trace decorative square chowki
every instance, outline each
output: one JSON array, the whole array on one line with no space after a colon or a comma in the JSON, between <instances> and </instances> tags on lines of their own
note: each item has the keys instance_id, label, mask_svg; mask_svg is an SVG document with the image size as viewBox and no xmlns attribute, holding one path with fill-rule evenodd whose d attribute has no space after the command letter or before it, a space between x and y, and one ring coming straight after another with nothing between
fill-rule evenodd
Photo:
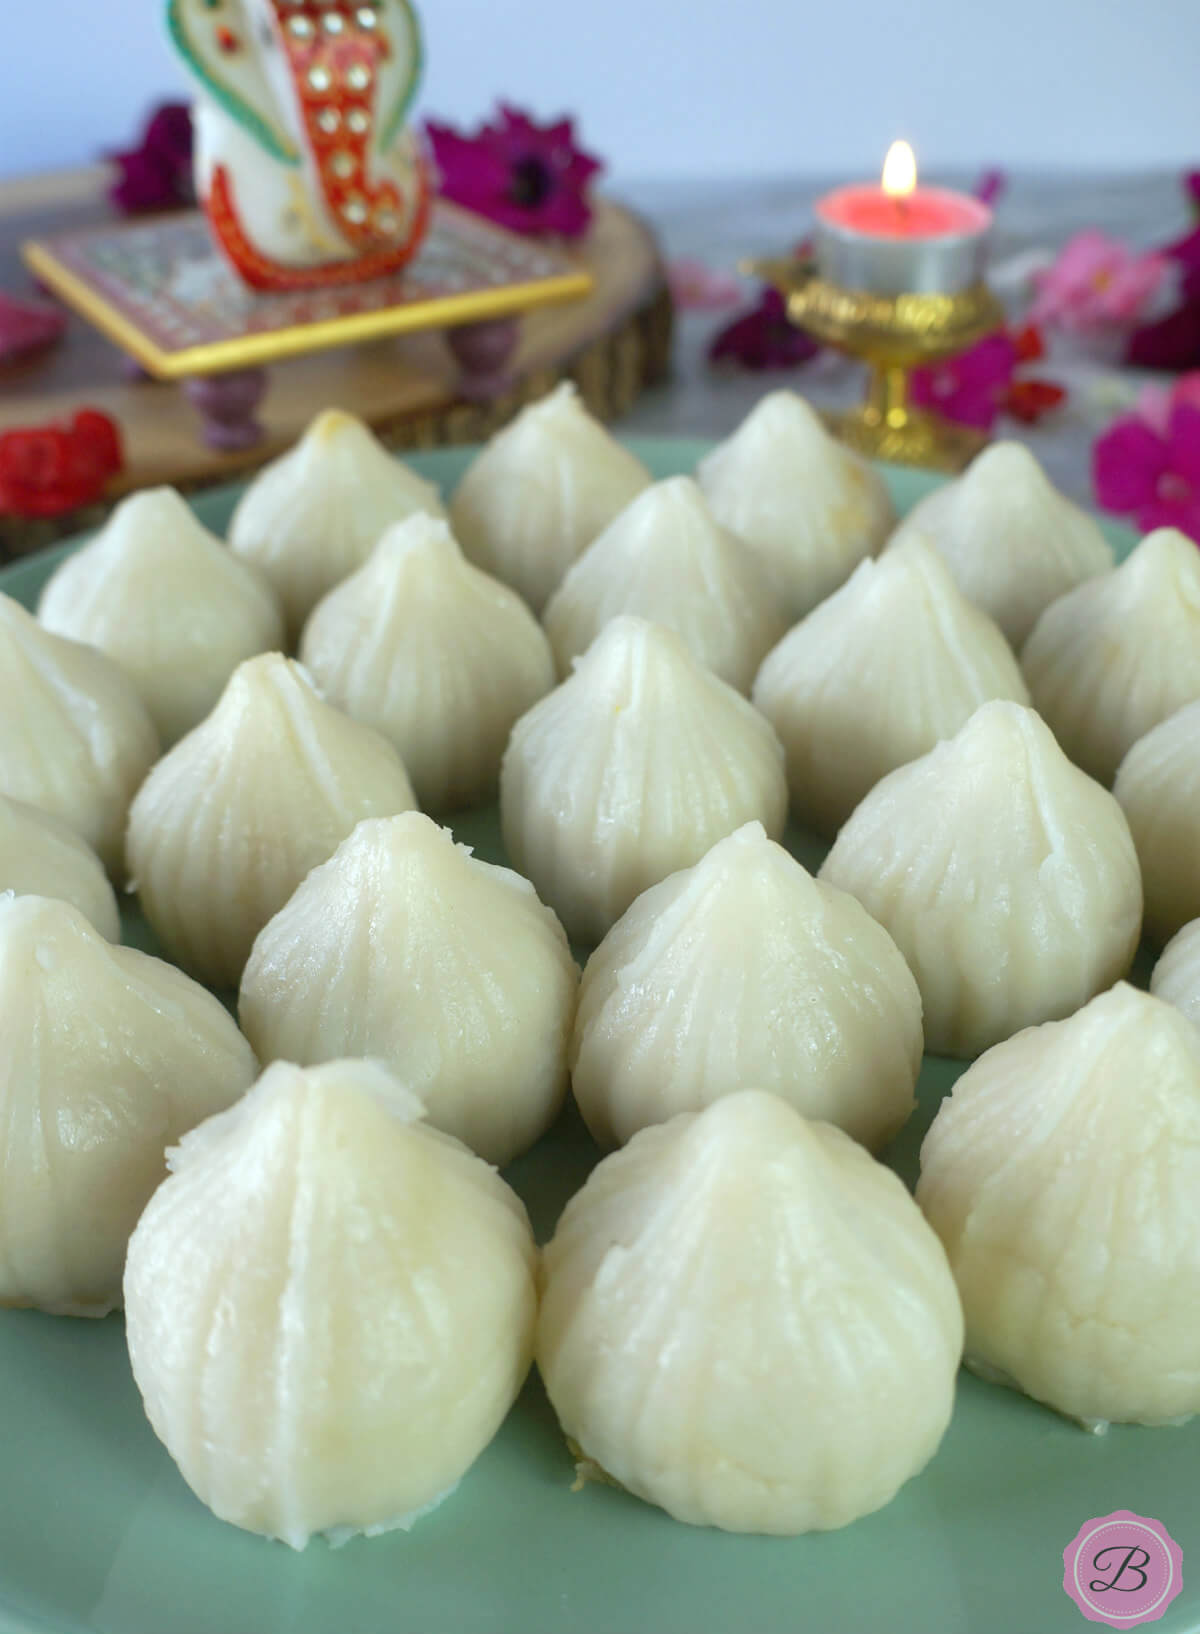
<instances>
[{"instance_id":1,"label":"decorative square chowki","mask_svg":"<svg viewBox=\"0 0 1200 1634\"><path fill-rule=\"evenodd\" d=\"M592 289L592 275L566 251L520 237L444 201L437 202L423 247L404 270L377 280L321 290L256 295L236 278L213 243L207 219L200 211L71 232L23 244L23 259L36 276L157 379L183 380L205 419L205 438L215 447L246 448L261 435L252 417L266 384L260 366L271 361L418 330L442 328L463 370L463 395L479 399L498 395L511 383L504 369L517 343L517 315L534 307L586 296Z\"/></svg>"}]
</instances>

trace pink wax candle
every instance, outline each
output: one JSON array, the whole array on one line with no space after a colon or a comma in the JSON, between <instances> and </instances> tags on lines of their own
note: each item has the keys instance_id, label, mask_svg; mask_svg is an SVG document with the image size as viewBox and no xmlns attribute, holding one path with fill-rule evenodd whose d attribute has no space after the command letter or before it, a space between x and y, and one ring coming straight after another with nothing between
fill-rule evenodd
<instances>
[{"instance_id":1,"label":"pink wax candle","mask_svg":"<svg viewBox=\"0 0 1200 1634\"><path fill-rule=\"evenodd\" d=\"M879 186L849 185L826 195L817 205L818 216L829 223L870 236L889 238L912 239L985 232L991 223L991 213L985 206L968 196L944 189L924 187L903 195L888 195Z\"/></svg>"},{"instance_id":2,"label":"pink wax candle","mask_svg":"<svg viewBox=\"0 0 1200 1634\"><path fill-rule=\"evenodd\" d=\"M857 184L842 187L822 197L816 205L815 251L821 276L838 286L885 295L913 292L957 293L983 279L992 213L975 198L945 189L917 186L915 162L908 144L896 143L889 152L881 185Z\"/></svg>"}]
</instances>

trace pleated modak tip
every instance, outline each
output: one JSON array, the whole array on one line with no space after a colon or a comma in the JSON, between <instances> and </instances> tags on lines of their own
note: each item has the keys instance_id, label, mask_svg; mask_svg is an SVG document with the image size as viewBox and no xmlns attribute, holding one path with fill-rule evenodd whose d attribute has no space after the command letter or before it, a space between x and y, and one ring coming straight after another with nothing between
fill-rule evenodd
<instances>
[{"instance_id":1,"label":"pleated modak tip","mask_svg":"<svg viewBox=\"0 0 1200 1634\"><path fill-rule=\"evenodd\" d=\"M1190 920L1200 917L1200 698L1171 715L1134 743L1120 764L1113 790L1130 824L1142 872L1146 903L1146 934L1163 943Z\"/></svg>"},{"instance_id":2,"label":"pleated modak tip","mask_svg":"<svg viewBox=\"0 0 1200 1634\"><path fill-rule=\"evenodd\" d=\"M0 794L0 894L10 892L18 896L31 895L61 899L78 909L106 940L119 942L121 930L117 900L98 856L65 820Z\"/></svg>"},{"instance_id":3,"label":"pleated modak tip","mask_svg":"<svg viewBox=\"0 0 1200 1634\"><path fill-rule=\"evenodd\" d=\"M451 500L451 515L456 535L470 561L517 590L538 614L574 560L652 480L647 469L590 414L569 381L529 406L489 441L467 470Z\"/></svg>"},{"instance_id":4,"label":"pleated modak tip","mask_svg":"<svg viewBox=\"0 0 1200 1634\"><path fill-rule=\"evenodd\" d=\"M1200 1028L1200 917L1182 928L1169 942L1154 967L1149 988L1153 994L1174 1006Z\"/></svg>"},{"instance_id":5,"label":"pleated modak tip","mask_svg":"<svg viewBox=\"0 0 1200 1634\"><path fill-rule=\"evenodd\" d=\"M699 860L715 842L757 818L773 839L782 833L788 809L782 750L769 723L744 698L692 657L678 634L625 614L607 624L568 679L524 715L514 728L501 770L501 822L507 855L560 917L571 938L594 946L641 891Z\"/></svg>"},{"instance_id":6,"label":"pleated modak tip","mask_svg":"<svg viewBox=\"0 0 1200 1634\"><path fill-rule=\"evenodd\" d=\"M696 473L717 520L745 540L770 574L787 621L801 618L846 580L860 560L880 550L896 520L885 483L867 462L830 435L809 403L791 391L778 390L764 396L736 431L702 460Z\"/></svg>"},{"instance_id":7,"label":"pleated modak tip","mask_svg":"<svg viewBox=\"0 0 1200 1634\"><path fill-rule=\"evenodd\" d=\"M917 1200L945 1246L965 1306L967 1362L1095 1429L1111 1422L1170 1423L1200 1411L1200 1045L1200 1031L1167 1003L1120 983L1065 1021L1032 1028L990 1050L962 1076L940 1108L923 1144Z\"/></svg>"},{"instance_id":8,"label":"pleated modak tip","mask_svg":"<svg viewBox=\"0 0 1200 1634\"><path fill-rule=\"evenodd\" d=\"M315 865L327 859L362 818L399 813L416 805L412 789L397 751L381 735L324 702L301 667L276 653L252 659L238 666L212 714L164 756L138 792L130 812L126 859L146 917L171 957L213 986L236 986L256 935Z\"/></svg>"},{"instance_id":9,"label":"pleated modak tip","mask_svg":"<svg viewBox=\"0 0 1200 1634\"><path fill-rule=\"evenodd\" d=\"M1019 648L1048 604L1079 584L1113 568L1113 552L1095 520L1054 488L1036 458L1023 444L1000 440L982 451L961 476L930 493L910 511L891 538L889 549L917 534L935 546L963 594L995 619L1008 641Z\"/></svg>"},{"instance_id":10,"label":"pleated modak tip","mask_svg":"<svg viewBox=\"0 0 1200 1634\"><path fill-rule=\"evenodd\" d=\"M545 609L543 621L555 653L560 675L569 675L572 659L585 651L605 624L622 613L643 617L679 633L694 656L740 692L748 692L762 658L783 633L787 623L764 570L745 544L716 522L699 487L691 478L679 476L655 484L635 499L572 566Z\"/></svg>"},{"instance_id":11,"label":"pleated modak tip","mask_svg":"<svg viewBox=\"0 0 1200 1634\"><path fill-rule=\"evenodd\" d=\"M381 1059L422 1100L430 1123L458 1137L487 1161L501 1166L526 1149L548 1128L561 1106L567 1083L567 1048L580 978L561 926L524 877L478 859L426 816L413 813L361 822L327 862L315 869L258 936L243 975L239 1001L240 1022L262 1060L285 1059L307 1065L347 1055Z\"/></svg>"},{"instance_id":12,"label":"pleated modak tip","mask_svg":"<svg viewBox=\"0 0 1200 1634\"><path fill-rule=\"evenodd\" d=\"M1142 884L1129 826L1113 795L1070 763L1036 713L1012 702L992 702L979 709L956 736L883 780L846 822L820 870L820 878L853 893L893 937L915 975L923 1001L926 1050L970 1057L1024 1027L1068 1015L1127 973L1138 943L1142 916Z\"/></svg>"},{"instance_id":13,"label":"pleated modak tip","mask_svg":"<svg viewBox=\"0 0 1200 1634\"><path fill-rule=\"evenodd\" d=\"M110 944L78 909L63 901L0 894L0 1120L6 1132L0 1167L0 1304L37 1307L58 1314L99 1317L119 1306L127 1240L148 1200L165 1173L165 1148L198 1122L232 1104L251 1084L258 1070L250 1047L218 1000L172 966L138 951Z\"/></svg>"},{"instance_id":14,"label":"pleated modak tip","mask_svg":"<svg viewBox=\"0 0 1200 1634\"><path fill-rule=\"evenodd\" d=\"M305 627L299 655L331 702L384 734L400 752L422 807L447 812L494 797L501 760L513 723L555 684L554 662L546 636L519 594L466 562L445 521L417 515L387 531L364 566L320 602Z\"/></svg>"},{"instance_id":15,"label":"pleated modak tip","mask_svg":"<svg viewBox=\"0 0 1200 1634\"><path fill-rule=\"evenodd\" d=\"M922 1052L921 1000L914 980L893 940L855 898L815 879L755 821L715 845L700 862L642 893L603 940L585 967L571 1051L572 1090L592 1136L602 1145L625 1143L639 1129L703 1107L752 1083L781 1097L806 1116L832 1122L874 1150L898 1132L912 1111Z\"/></svg>"},{"instance_id":16,"label":"pleated modak tip","mask_svg":"<svg viewBox=\"0 0 1200 1634\"><path fill-rule=\"evenodd\" d=\"M603 1160L567 1207L546 1250L536 1359L564 1432L615 1481L682 1521L737 1531L785 1534L840 1527L883 1506L934 1455L951 1416L963 1334L961 1309L943 1250L899 1178L832 1125L808 1121L775 1095L748 1090L637 1133L626 1147Z\"/></svg>"},{"instance_id":17,"label":"pleated modak tip","mask_svg":"<svg viewBox=\"0 0 1200 1634\"><path fill-rule=\"evenodd\" d=\"M1148 534L1115 571L1088 581L1050 605L1034 627L1020 658L1034 703L1072 759L1099 781L1111 785L1122 759L1136 741L1177 710L1200 697L1200 550L1179 530L1165 527Z\"/></svg>"},{"instance_id":18,"label":"pleated modak tip","mask_svg":"<svg viewBox=\"0 0 1200 1634\"><path fill-rule=\"evenodd\" d=\"M493 1170L458 1143L420 1121L420 1102L374 1063L343 1060L307 1070L276 1062L236 1109L196 1129L171 1155L172 1172L133 1233L125 1275L126 1328L133 1371L150 1422L195 1493L223 1520L301 1549L315 1533L335 1541L407 1527L451 1492L498 1430L529 1370L536 1310L536 1250L522 1203Z\"/></svg>"},{"instance_id":19,"label":"pleated modak tip","mask_svg":"<svg viewBox=\"0 0 1200 1634\"><path fill-rule=\"evenodd\" d=\"M265 580L208 531L174 489L160 488L134 494L121 503L96 538L64 561L47 583L39 602L38 619L46 630L98 647L132 678L166 748L208 715L237 664L258 653L280 647L284 637L282 616L275 595Z\"/></svg>"},{"instance_id":20,"label":"pleated modak tip","mask_svg":"<svg viewBox=\"0 0 1200 1634\"><path fill-rule=\"evenodd\" d=\"M997 698L1025 704L1030 699L1016 659L994 621L962 595L938 553L921 538L910 536L906 542L860 564L848 581L784 637L762 664L753 692L754 702L773 724L785 748L793 815L822 834L833 836L861 800L887 773L923 754L960 729L981 704Z\"/></svg>"},{"instance_id":21,"label":"pleated modak tip","mask_svg":"<svg viewBox=\"0 0 1200 1634\"><path fill-rule=\"evenodd\" d=\"M121 878L124 830L131 799L159 754L158 736L132 681L111 660L89 646L49 633L17 601L0 593L0 695L8 702L0 711L0 792L62 818L97 852L111 876Z\"/></svg>"},{"instance_id":22,"label":"pleated modak tip","mask_svg":"<svg viewBox=\"0 0 1200 1634\"><path fill-rule=\"evenodd\" d=\"M413 514L444 515L437 489L390 454L359 419L340 410L326 410L316 417L296 446L268 465L250 485L234 513L228 539L233 552L256 566L271 583L283 606L290 639L295 640L312 608L331 588L361 566L387 528Z\"/></svg>"}]
</instances>

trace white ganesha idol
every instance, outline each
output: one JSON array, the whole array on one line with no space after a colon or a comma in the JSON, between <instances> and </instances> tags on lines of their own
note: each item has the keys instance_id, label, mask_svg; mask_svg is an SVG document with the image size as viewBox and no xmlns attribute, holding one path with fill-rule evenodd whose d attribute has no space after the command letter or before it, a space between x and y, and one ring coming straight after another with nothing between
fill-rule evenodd
<instances>
[{"instance_id":1,"label":"white ganesha idol","mask_svg":"<svg viewBox=\"0 0 1200 1634\"><path fill-rule=\"evenodd\" d=\"M424 154L405 120L421 73L421 40L418 22L407 0L166 0L169 31L199 90L195 110L197 190L219 247L241 279L257 290L313 289L382 276L402 267L415 254L427 225L432 187Z\"/></svg>"}]
</instances>

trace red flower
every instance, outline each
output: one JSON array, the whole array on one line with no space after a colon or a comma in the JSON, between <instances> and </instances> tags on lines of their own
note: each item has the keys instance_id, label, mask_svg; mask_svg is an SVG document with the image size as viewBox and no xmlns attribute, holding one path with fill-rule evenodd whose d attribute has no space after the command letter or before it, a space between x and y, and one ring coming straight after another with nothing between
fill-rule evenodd
<instances>
[{"instance_id":1,"label":"red flower","mask_svg":"<svg viewBox=\"0 0 1200 1634\"><path fill-rule=\"evenodd\" d=\"M984 431L990 431L1002 413L1031 425L1065 401L1066 391L1053 383L1032 379L1015 379L1018 364L1044 355L1040 334L1035 328L1029 327L1013 333L1002 330L988 336L969 350L936 366L915 370L909 380L914 402L951 420Z\"/></svg>"},{"instance_id":2,"label":"red flower","mask_svg":"<svg viewBox=\"0 0 1200 1634\"><path fill-rule=\"evenodd\" d=\"M731 363L752 371L763 371L795 367L809 361L820 349L818 344L807 332L788 321L786 303L780 291L771 286L764 286L755 305L719 332L709 347L709 360L714 363Z\"/></svg>"},{"instance_id":3,"label":"red flower","mask_svg":"<svg viewBox=\"0 0 1200 1634\"><path fill-rule=\"evenodd\" d=\"M569 238L583 235L592 217L586 191L591 180L602 168L601 162L576 145L573 121L567 118L542 126L521 111L502 103L494 122L483 124L474 136L465 136L447 125L427 120L426 129L440 175L442 196L515 232L532 235L551 234Z\"/></svg>"},{"instance_id":4,"label":"red flower","mask_svg":"<svg viewBox=\"0 0 1200 1634\"><path fill-rule=\"evenodd\" d=\"M159 106L149 118L138 147L109 155L120 174L109 190L110 201L121 213L130 214L167 210L195 204L192 164L193 135L190 107L184 103L167 103Z\"/></svg>"},{"instance_id":5,"label":"red flower","mask_svg":"<svg viewBox=\"0 0 1200 1634\"><path fill-rule=\"evenodd\" d=\"M110 478L121 469L123 462L119 431L112 420L97 411L83 410L68 424L0 432L0 513L33 518L55 517L99 500Z\"/></svg>"},{"instance_id":6,"label":"red flower","mask_svg":"<svg viewBox=\"0 0 1200 1634\"><path fill-rule=\"evenodd\" d=\"M1096 441L1093 451L1093 481L1099 504L1106 510L1135 517L1139 529L1145 533L1164 526L1178 528L1200 543L1200 407L1186 400L1175 401L1165 432L1159 432L1138 416L1124 416Z\"/></svg>"}]
</instances>

